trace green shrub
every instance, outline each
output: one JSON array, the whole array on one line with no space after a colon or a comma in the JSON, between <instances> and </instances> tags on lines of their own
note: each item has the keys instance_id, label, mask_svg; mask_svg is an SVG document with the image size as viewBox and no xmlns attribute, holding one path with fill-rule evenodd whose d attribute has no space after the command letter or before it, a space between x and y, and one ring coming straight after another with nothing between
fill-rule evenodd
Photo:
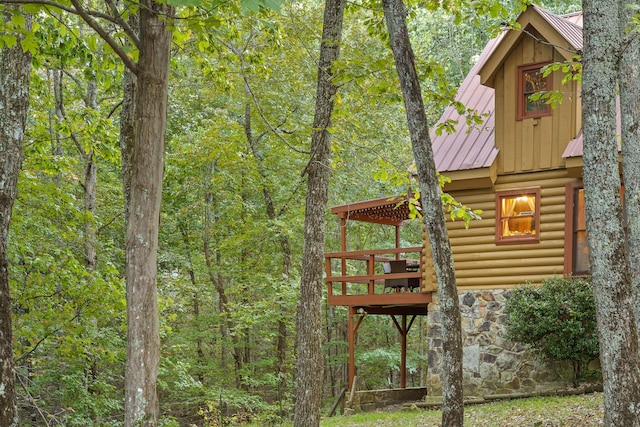
<instances>
[{"instance_id":1,"label":"green shrub","mask_svg":"<svg viewBox=\"0 0 640 427\"><path fill-rule=\"evenodd\" d=\"M599 351L595 307L591 285L587 279L575 278L552 278L544 280L541 287L529 285L516 288L507 303L505 310L508 315L505 326L506 336L509 340L530 346L533 350L547 360L556 361L569 361L573 364L574 374L573 382L576 387L582 375L584 365L599 357Z\"/></svg>"}]
</instances>

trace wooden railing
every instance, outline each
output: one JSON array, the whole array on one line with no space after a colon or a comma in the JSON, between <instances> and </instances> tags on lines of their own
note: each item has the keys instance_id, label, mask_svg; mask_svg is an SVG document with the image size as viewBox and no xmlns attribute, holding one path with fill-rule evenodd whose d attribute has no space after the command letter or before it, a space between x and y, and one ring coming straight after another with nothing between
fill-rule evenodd
<instances>
[{"instance_id":1,"label":"wooden railing","mask_svg":"<svg viewBox=\"0 0 640 427\"><path fill-rule=\"evenodd\" d=\"M420 291L428 291L423 288L421 259L422 247L411 247L409 248L399 248L372 250L332 252L325 254L326 280L330 297L334 295L334 284L339 284L338 295L374 295L384 293L384 279L418 279L420 286ZM406 259L409 265L416 265L416 271L401 273L384 273L382 263L398 259ZM355 285L361 285L362 289L366 284L366 293L361 289L350 289L350 284ZM355 274L348 273L355 269ZM353 286L351 288L358 288Z\"/></svg>"}]
</instances>

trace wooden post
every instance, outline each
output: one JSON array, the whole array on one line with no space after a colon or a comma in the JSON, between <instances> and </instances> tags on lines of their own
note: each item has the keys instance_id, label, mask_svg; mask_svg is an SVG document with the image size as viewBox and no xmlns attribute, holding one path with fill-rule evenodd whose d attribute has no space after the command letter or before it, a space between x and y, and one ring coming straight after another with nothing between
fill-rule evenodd
<instances>
[{"instance_id":1,"label":"wooden post","mask_svg":"<svg viewBox=\"0 0 640 427\"><path fill-rule=\"evenodd\" d=\"M348 370L349 384L353 384L353 381L355 377L355 336L357 331L365 317L367 313L362 310L361 309L361 313L357 313L355 306L349 306L348 323L348 334L349 356L349 365ZM357 322L354 326L354 317L356 314L360 314Z\"/></svg>"},{"instance_id":2,"label":"wooden post","mask_svg":"<svg viewBox=\"0 0 640 427\"><path fill-rule=\"evenodd\" d=\"M355 350L354 352L355 338L354 323L353 318L356 313L354 307L349 306L348 311L348 349L349 353L348 370L348 381L349 387L353 387L353 382L355 375Z\"/></svg>"},{"instance_id":3,"label":"wooden post","mask_svg":"<svg viewBox=\"0 0 640 427\"><path fill-rule=\"evenodd\" d=\"M327 277L333 276L332 265L332 259L330 258L325 257L325 268ZM328 286L328 299L329 297L330 299L333 294L333 284L332 280L327 282Z\"/></svg>"},{"instance_id":4,"label":"wooden post","mask_svg":"<svg viewBox=\"0 0 640 427\"><path fill-rule=\"evenodd\" d=\"M390 314L390 316L400 334L401 338L401 352L400 375L400 389L406 389L406 358L407 336L412 325L416 318L416 315L413 315L408 325L407 322L407 315L403 314L402 317L402 324L399 324L395 316Z\"/></svg>"},{"instance_id":5,"label":"wooden post","mask_svg":"<svg viewBox=\"0 0 640 427\"><path fill-rule=\"evenodd\" d=\"M367 274L372 277L375 273L375 254L370 255L370 256L368 260L367 269ZM369 295L373 295L375 290L375 280L371 279L368 284L368 293Z\"/></svg>"},{"instance_id":6,"label":"wooden post","mask_svg":"<svg viewBox=\"0 0 640 427\"><path fill-rule=\"evenodd\" d=\"M406 372L407 334L408 333L407 326L407 319L405 313L402 316L402 322L401 343L402 347L401 352L401 356L400 389L406 389Z\"/></svg>"},{"instance_id":7,"label":"wooden post","mask_svg":"<svg viewBox=\"0 0 640 427\"><path fill-rule=\"evenodd\" d=\"M341 247L341 252L346 252L347 248L346 231L346 219L341 218L340 223ZM341 274L343 277L346 276L347 268L346 262L346 258L343 256L341 259ZM342 281L342 295L346 295L347 291L346 286L346 282Z\"/></svg>"},{"instance_id":8,"label":"wooden post","mask_svg":"<svg viewBox=\"0 0 640 427\"><path fill-rule=\"evenodd\" d=\"M395 228L395 247L396 249L400 248L400 225L396 225ZM397 252L395 254L395 259L398 260L400 259L400 254L401 253Z\"/></svg>"}]
</instances>

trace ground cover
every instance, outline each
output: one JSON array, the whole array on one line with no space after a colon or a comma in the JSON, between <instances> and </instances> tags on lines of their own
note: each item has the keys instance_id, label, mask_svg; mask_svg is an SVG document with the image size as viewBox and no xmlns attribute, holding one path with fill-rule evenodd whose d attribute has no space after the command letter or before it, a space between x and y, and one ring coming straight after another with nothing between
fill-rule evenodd
<instances>
[{"instance_id":1,"label":"ground cover","mask_svg":"<svg viewBox=\"0 0 640 427\"><path fill-rule=\"evenodd\" d=\"M470 405L465 408L465 426L470 427L588 427L603 425L603 398L602 393L591 393L577 396L553 397L543 397L500 401L476 405ZM435 427L440 425L440 411L414 408L394 411L382 411L371 413L332 417L323 419L320 427L418 427L431 426Z\"/></svg>"}]
</instances>

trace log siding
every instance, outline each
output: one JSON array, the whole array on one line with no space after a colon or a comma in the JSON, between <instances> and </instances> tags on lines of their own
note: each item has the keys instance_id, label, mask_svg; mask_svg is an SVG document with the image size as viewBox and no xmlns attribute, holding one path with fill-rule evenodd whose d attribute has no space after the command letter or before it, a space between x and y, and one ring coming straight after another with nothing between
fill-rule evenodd
<instances>
[{"instance_id":1,"label":"log siding","mask_svg":"<svg viewBox=\"0 0 640 427\"><path fill-rule=\"evenodd\" d=\"M565 256L565 193L567 184L579 181L575 178L570 177L565 169L499 176L493 189L482 189L451 192L457 200L473 209L483 209L482 220L472 221L467 230L461 221L447 221L456 270L457 284L461 292L469 289L508 288L529 282L538 283L544 278L564 274ZM501 191L525 189L539 187L541 191L540 206L540 241L536 242L507 245L497 245L495 238L495 193Z\"/></svg>"}]
</instances>

